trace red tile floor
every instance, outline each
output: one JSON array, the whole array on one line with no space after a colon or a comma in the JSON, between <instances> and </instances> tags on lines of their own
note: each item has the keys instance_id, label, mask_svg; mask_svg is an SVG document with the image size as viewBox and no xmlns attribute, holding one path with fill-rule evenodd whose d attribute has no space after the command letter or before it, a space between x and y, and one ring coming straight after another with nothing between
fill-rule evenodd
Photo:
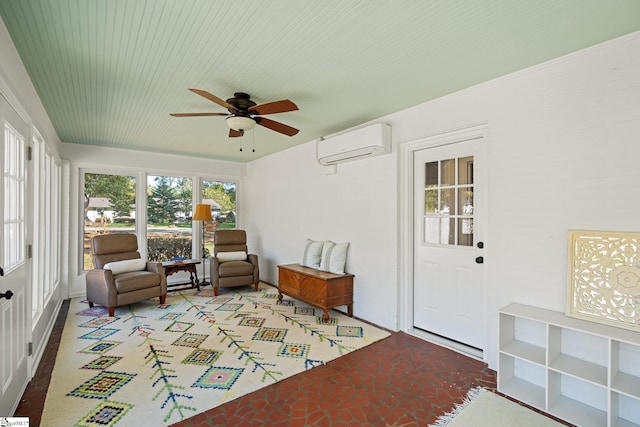
<instances>
[{"instance_id":1,"label":"red tile floor","mask_svg":"<svg viewBox=\"0 0 640 427\"><path fill-rule=\"evenodd\" d=\"M479 385L495 391L497 375L484 363L401 332L396 332L389 337L316 368L279 382L173 425L194 427L215 426L387 426L401 427L426 426L461 402L469 389ZM41 414L69 303L65 301L35 377L29 384L14 416L29 416L31 427L40 425Z\"/></svg>"}]
</instances>

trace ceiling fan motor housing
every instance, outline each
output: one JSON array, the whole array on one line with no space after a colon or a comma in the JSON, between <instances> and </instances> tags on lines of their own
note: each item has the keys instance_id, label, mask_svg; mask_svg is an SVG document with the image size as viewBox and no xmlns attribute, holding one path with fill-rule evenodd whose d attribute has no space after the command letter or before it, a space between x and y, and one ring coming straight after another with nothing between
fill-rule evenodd
<instances>
[{"instance_id":1,"label":"ceiling fan motor housing","mask_svg":"<svg viewBox=\"0 0 640 427\"><path fill-rule=\"evenodd\" d=\"M232 114L245 113L244 115L248 115L248 109L258 104L250 99L250 95L242 92L236 92L233 97L226 100L226 102L234 106L236 109L228 108L228 109Z\"/></svg>"}]
</instances>

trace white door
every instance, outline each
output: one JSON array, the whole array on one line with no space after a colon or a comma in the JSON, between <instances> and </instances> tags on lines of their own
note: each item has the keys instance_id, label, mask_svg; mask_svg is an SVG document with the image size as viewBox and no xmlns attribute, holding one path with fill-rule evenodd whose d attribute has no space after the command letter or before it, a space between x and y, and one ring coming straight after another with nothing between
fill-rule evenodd
<instances>
[{"instance_id":1,"label":"white door","mask_svg":"<svg viewBox=\"0 0 640 427\"><path fill-rule=\"evenodd\" d=\"M483 203L481 178L477 162L483 142L478 139L414 151L414 228L413 320L415 328L482 350L484 345L484 292L482 268L482 221L478 207Z\"/></svg>"},{"instance_id":2,"label":"white door","mask_svg":"<svg viewBox=\"0 0 640 427\"><path fill-rule=\"evenodd\" d=\"M2 172L0 184L0 265L2 272L0 279L0 352L0 416L12 416L28 380L28 321L30 314L28 309L27 273L29 266L26 254L27 228L26 214L27 210L26 187L27 170L26 165L26 143L28 135L28 126L9 105L4 98L0 95L0 124L2 128L0 136L0 168Z\"/></svg>"}]
</instances>

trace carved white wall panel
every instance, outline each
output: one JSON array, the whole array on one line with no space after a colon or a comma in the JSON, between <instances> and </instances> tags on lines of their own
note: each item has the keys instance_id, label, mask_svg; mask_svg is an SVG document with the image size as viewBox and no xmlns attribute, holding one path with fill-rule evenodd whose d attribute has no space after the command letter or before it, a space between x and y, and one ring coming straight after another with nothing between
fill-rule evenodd
<instances>
[{"instance_id":1,"label":"carved white wall panel","mask_svg":"<svg viewBox=\"0 0 640 427\"><path fill-rule=\"evenodd\" d=\"M640 331L640 233L620 232L605 232L578 230L571 230L569 234L568 281L567 315L623 328Z\"/></svg>"}]
</instances>

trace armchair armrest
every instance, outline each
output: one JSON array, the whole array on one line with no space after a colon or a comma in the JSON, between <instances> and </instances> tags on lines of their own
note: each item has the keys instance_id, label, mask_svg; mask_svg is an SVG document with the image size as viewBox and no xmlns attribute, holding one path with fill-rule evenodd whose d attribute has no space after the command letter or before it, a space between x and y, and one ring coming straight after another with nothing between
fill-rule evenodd
<instances>
[{"instance_id":1,"label":"armchair armrest","mask_svg":"<svg viewBox=\"0 0 640 427\"><path fill-rule=\"evenodd\" d=\"M107 306L111 307L116 305L117 291L115 287L113 275L111 270L97 269L88 270L86 277L87 299L90 301L105 302Z\"/></svg>"},{"instance_id":2,"label":"armchair armrest","mask_svg":"<svg viewBox=\"0 0 640 427\"><path fill-rule=\"evenodd\" d=\"M112 285L112 287L114 283L112 271L107 269L93 269L89 271L88 270L86 278L89 285L97 284L101 286Z\"/></svg>"},{"instance_id":3,"label":"armchair armrest","mask_svg":"<svg viewBox=\"0 0 640 427\"><path fill-rule=\"evenodd\" d=\"M210 258L210 276L212 284L212 288L218 288L219 286L219 267L220 263L218 258L216 257L218 256L214 256Z\"/></svg>"},{"instance_id":4,"label":"armchair armrest","mask_svg":"<svg viewBox=\"0 0 640 427\"><path fill-rule=\"evenodd\" d=\"M258 284L260 279L259 278L259 269L258 256L255 254L248 254L247 259L247 261L251 263L254 267L253 276L254 284Z\"/></svg>"},{"instance_id":5,"label":"armchair armrest","mask_svg":"<svg viewBox=\"0 0 640 427\"><path fill-rule=\"evenodd\" d=\"M164 269L161 262L152 262L148 261L146 264L146 270L152 272L156 273L161 275L161 285L163 292L163 294L166 294L166 291L167 281Z\"/></svg>"}]
</instances>

